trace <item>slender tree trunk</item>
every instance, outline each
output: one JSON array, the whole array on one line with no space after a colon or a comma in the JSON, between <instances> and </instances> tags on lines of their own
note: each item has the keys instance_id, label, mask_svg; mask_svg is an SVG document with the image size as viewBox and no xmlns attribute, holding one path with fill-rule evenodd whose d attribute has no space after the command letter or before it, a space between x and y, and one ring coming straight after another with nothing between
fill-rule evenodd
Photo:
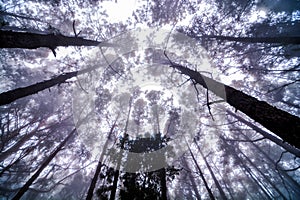
<instances>
[{"instance_id":1,"label":"slender tree trunk","mask_svg":"<svg viewBox=\"0 0 300 200\"><path fill-rule=\"evenodd\" d=\"M76 130L77 129L73 129L69 134L58 146L50 155L43 163L39 168L31 177L22 187L12 199L13 200L19 200L29 188L32 183L37 179L40 174L48 165L62 148L74 134Z\"/></svg>"},{"instance_id":2,"label":"slender tree trunk","mask_svg":"<svg viewBox=\"0 0 300 200\"><path fill-rule=\"evenodd\" d=\"M83 70L65 73L62 74L45 81L44 81L30 85L31 86L22 87L5 92L4 92L0 94L0 106L3 105L8 104L16 100L39 92L52 87L56 85L61 85L59 84L65 83L65 81L78 75L86 73L91 71L97 68L98 67L92 67Z\"/></svg>"},{"instance_id":3,"label":"slender tree trunk","mask_svg":"<svg viewBox=\"0 0 300 200\"><path fill-rule=\"evenodd\" d=\"M221 181L222 180L224 185L230 196L230 199L234 199L233 195L232 188L231 189L228 183L227 185L227 182L223 179L223 175L218 171L220 170L216 170L219 175L221 177ZM218 169L217 168L214 162L212 160L211 162L213 165L215 169Z\"/></svg>"},{"instance_id":4,"label":"slender tree trunk","mask_svg":"<svg viewBox=\"0 0 300 200\"><path fill-rule=\"evenodd\" d=\"M166 177L166 172L165 168L163 168L159 170L160 181L161 187L161 196L162 194L161 200L167 200L167 192Z\"/></svg>"},{"instance_id":5,"label":"slender tree trunk","mask_svg":"<svg viewBox=\"0 0 300 200\"><path fill-rule=\"evenodd\" d=\"M196 198L198 199L196 200L201 200L201 196L198 190L197 185L195 182L194 177L193 178L190 172L189 174L189 178L191 182L193 190L194 190ZM187 162L185 158L183 158L183 164L185 168L187 168L188 171L191 171Z\"/></svg>"},{"instance_id":6,"label":"slender tree trunk","mask_svg":"<svg viewBox=\"0 0 300 200\"><path fill-rule=\"evenodd\" d=\"M251 193L249 192L247 188L243 182L243 181L238 182L241 184L244 190L245 192L246 190L246 192L250 197L252 200L255 199ZM260 193L259 192L259 194L260 194Z\"/></svg>"},{"instance_id":7,"label":"slender tree trunk","mask_svg":"<svg viewBox=\"0 0 300 200\"><path fill-rule=\"evenodd\" d=\"M227 109L227 113L246 125L262 135L266 138L272 141L286 150L291 153L300 158L300 150L294 147L274 136L263 130L250 122L239 116L228 110Z\"/></svg>"},{"instance_id":8,"label":"slender tree trunk","mask_svg":"<svg viewBox=\"0 0 300 200\"><path fill-rule=\"evenodd\" d=\"M93 177L89 188L88 191L87 195L86 200L92 200L93 195L96 184L103 165L102 164L103 159L106 152L107 147L109 142L108 142L111 136L116 125L117 119L116 119L110 130L108 137L103 147L103 150L100 156L95 173Z\"/></svg>"},{"instance_id":9,"label":"slender tree trunk","mask_svg":"<svg viewBox=\"0 0 300 200\"><path fill-rule=\"evenodd\" d=\"M251 170L243 161L237 154L235 150L232 146L227 143L226 139L222 136L220 136L220 138L225 145L225 146L227 149L237 162L244 171L247 172L247 173L254 182L261 190L267 198L267 199L271 200L272 199L271 195L267 189L262 186L262 185L255 176Z\"/></svg>"},{"instance_id":10,"label":"slender tree trunk","mask_svg":"<svg viewBox=\"0 0 300 200\"><path fill-rule=\"evenodd\" d=\"M122 155L117 159L117 168L114 174L113 183L113 184L110 196L110 200L115 200L116 193L117 189L118 180L119 178L120 170L119 170L121 165ZM130 115L132 106L132 98L130 98L129 103L129 108L128 112L127 117L125 128L125 130L123 136L123 141L121 143L120 148L123 149L126 141L127 139L127 131L129 120Z\"/></svg>"},{"instance_id":11,"label":"slender tree trunk","mask_svg":"<svg viewBox=\"0 0 300 200\"><path fill-rule=\"evenodd\" d=\"M223 190L217 179L214 174L214 173L211 168L209 164L206 159L206 158L198 145L197 141L195 139L194 141L203 159L204 160L207 167L219 191L221 198L221 199L226 200L227 198L224 191Z\"/></svg>"},{"instance_id":12,"label":"slender tree trunk","mask_svg":"<svg viewBox=\"0 0 300 200\"><path fill-rule=\"evenodd\" d=\"M248 157L249 156L246 156L237 146L237 153L243 155L243 156L248 162L249 163L253 166L255 170L259 172L264 179L268 182L269 182L269 183L283 199L287 199L283 194L277 187L277 186L273 184L267 176L259 169L258 168Z\"/></svg>"},{"instance_id":13,"label":"slender tree trunk","mask_svg":"<svg viewBox=\"0 0 300 200\"><path fill-rule=\"evenodd\" d=\"M66 36L59 34L53 34L55 33L50 34L48 33L42 34L26 32L22 32L6 31L0 30L0 48L17 48L34 49L42 47L45 47L54 50L56 47L61 46L67 47L68 46L108 46L106 47L111 46L113 45L107 43L84 39L80 37L72 37Z\"/></svg>"},{"instance_id":14,"label":"slender tree trunk","mask_svg":"<svg viewBox=\"0 0 300 200\"><path fill-rule=\"evenodd\" d=\"M37 130L34 130L28 134L24 136L11 147L5 151L0 154L0 160L4 160L9 156L13 154L14 152L18 151L20 147L34 135L35 135L36 131Z\"/></svg>"},{"instance_id":15,"label":"slender tree trunk","mask_svg":"<svg viewBox=\"0 0 300 200\"><path fill-rule=\"evenodd\" d=\"M208 77L201 75L200 73L175 63L170 63L170 66L178 70L183 74L188 76L197 83L201 85L223 99L232 106L241 111L271 131L278 136L282 138L284 142L288 142L298 148L300 148L300 118L297 117L277 108L257 99L238 90L214 80Z\"/></svg>"},{"instance_id":16,"label":"slender tree trunk","mask_svg":"<svg viewBox=\"0 0 300 200\"><path fill-rule=\"evenodd\" d=\"M284 177L289 185L293 190L297 198L296 199L300 198L300 187L299 183L294 180L279 164L276 164L274 160L264 151L256 144L254 143L251 144L258 150L258 152L262 153L267 160L271 163L278 172L279 173L284 176ZM246 138L244 139L250 140L250 138L246 135L244 133L240 133Z\"/></svg>"},{"instance_id":17,"label":"slender tree trunk","mask_svg":"<svg viewBox=\"0 0 300 200\"><path fill-rule=\"evenodd\" d=\"M192 152L190 148L189 147L189 151L195 164L198 171L202 180L204 183L205 187L208 192L209 196L211 200L215 200L215 198L210 188L209 187L207 182L200 167L197 162L196 158L195 158L193 153Z\"/></svg>"},{"instance_id":18,"label":"slender tree trunk","mask_svg":"<svg viewBox=\"0 0 300 200\"><path fill-rule=\"evenodd\" d=\"M214 35L203 35L199 37L196 38L210 39L214 39L222 41L230 41L248 43L256 43L279 44L300 44L300 37L294 36L296 37L234 37L230 36Z\"/></svg>"}]
</instances>

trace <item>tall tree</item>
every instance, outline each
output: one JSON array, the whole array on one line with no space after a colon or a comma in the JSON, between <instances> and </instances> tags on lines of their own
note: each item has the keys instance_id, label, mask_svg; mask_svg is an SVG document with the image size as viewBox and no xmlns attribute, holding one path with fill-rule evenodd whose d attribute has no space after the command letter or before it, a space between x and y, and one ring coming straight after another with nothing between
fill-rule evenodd
<instances>
[{"instance_id":1,"label":"tall tree","mask_svg":"<svg viewBox=\"0 0 300 200\"><path fill-rule=\"evenodd\" d=\"M40 174L48 165L54 158L57 154L57 153L61 151L61 150L65 145L71 138L74 134L76 130L77 129L73 129L68 135L56 148L43 163L39 168L31 177L21 188L17 193L12 199L13 200L18 200L22 197L32 184L39 176Z\"/></svg>"},{"instance_id":2,"label":"tall tree","mask_svg":"<svg viewBox=\"0 0 300 200\"><path fill-rule=\"evenodd\" d=\"M206 164L207 168L209 171L212 177L215 184L219 191L221 199L226 200L227 198L224 191L221 186L215 175L210 166L205 156L201 150L196 140L194 140L195 144L196 144L197 148Z\"/></svg>"},{"instance_id":3,"label":"tall tree","mask_svg":"<svg viewBox=\"0 0 300 200\"><path fill-rule=\"evenodd\" d=\"M300 157L300 150L294 147L274 136L263 130L257 126L243 118L232 112L228 110L226 112L231 116L232 116L237 119L241 122L248 126L259 133L265 138L270 140L283 148L287 151L293 154L298 157Z\"/></svg>"},{"instance_id":4,"label":"tall tree","mask_svg":"<svg viewBox=\"0 0 300 200\"><path fill-rule=\"evenodd\" d=\"M65 36L59 33L44 33L46 34L36 33L24 32L4 31L0 30L0 48L19 48L34 49L44 47L51 49L56 56L55 49L59 46L66 46L64 47L71 46L106 46L108 47L113 45L104 42L100 42L91 40L87 40L77 36L73 37Z\"/></svg>"},{"instance_id":5,"label":"tall tree","mask_svg":"<svg viewBox=\"0 0 300 200\"><path fill-rule=\"evenodd\" d=\"M215 198L209 186L208 185L208 184L200 167L195 157L193 152L192 152L190 148L189 147L189 151L192 157L194 164L195 164L198 171L202 180L204 183L206 189L208 193L211 200L215 200Z\"/></svg>"},{"instance_id":6,"label":"tall tree","mask_svg":"<svg viewBox=\"0 0 300 200\"><path fill-rule=\"evenodd\" d=\"M235 37L231 36L213 35L203 35L198 37L196 38L198 39L213 39L223 41L241 42L246 43L261 43L274 44L272 43L285 45L289 44L293 44L295 45L300 44L300 37L277 37Z\"/></svg>"},{"instance_id":7,"label":"tall tree","mask_svg":"<svg viewBox=\"0 0 300 200\"><path fill-rule=\"evenodd\" d=\"M59 85L66 82L67 80L77 76L78 75L86 73L91 71L97 68L98 67L93 67L85 69L78 71L70 72L61 74L50 79L24 87L22 87L5 92L1 93L0 96L0 106L3 105L8 104L18 99L37 93L46 89L48 89L56 85Z\"/></svg>"},{"instance_id":8,"label":"tall tree","mask_svg":"<svg viewBox=\"0 0 300 200\"><path fill-rule=\"evenodd\" d=\"M188 76L197 83L204 87L223 99L237 110L241 111L283 139L283 141L287 142L296 147L300 149L300 138L299 134L300 128L300 118L297 117L289 113L272 106L265 102L257 99L238 90L207 77L196 71L190 69L181 65L174 63L169 60L170 67L176 69L183 74Z\"/></svg>"},{"instance_id":9,"label":"tall tree","mask_svg":"<svg viewBox=\"0 0 300 200\"><path fill-rule=\"evenodd\" d=\"M106 150L108 146L109 140L111 137L115 127L116 127L116 125L117 119L116 119L110 130L108 135L107 140L104 145L103 148L103 150L101 154L97 165L96 170L92 179L87 193L86 200L91 200L93 197L95 187L97 183L98 178L101 171L101 169L103 165L103 161L106 151Z\"/></svg>"}]
</instances>

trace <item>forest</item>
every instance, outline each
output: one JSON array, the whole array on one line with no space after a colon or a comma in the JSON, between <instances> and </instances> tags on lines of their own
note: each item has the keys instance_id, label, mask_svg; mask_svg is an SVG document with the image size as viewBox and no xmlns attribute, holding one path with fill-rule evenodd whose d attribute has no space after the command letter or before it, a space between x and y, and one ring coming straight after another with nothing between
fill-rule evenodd
<instances>
[{"instance_id":1,"label":"forest","mask_svg":"<svg viewBox=\"0 0 300 200\"><path fill-rule=\"evenodd\" d=\"M121 200L182 200L201 199L270 200L274 199L293 200L300 199L300 0L92 0L0 0L0 200L76 200L80 199Z\"/></svg>"}]
</instances>

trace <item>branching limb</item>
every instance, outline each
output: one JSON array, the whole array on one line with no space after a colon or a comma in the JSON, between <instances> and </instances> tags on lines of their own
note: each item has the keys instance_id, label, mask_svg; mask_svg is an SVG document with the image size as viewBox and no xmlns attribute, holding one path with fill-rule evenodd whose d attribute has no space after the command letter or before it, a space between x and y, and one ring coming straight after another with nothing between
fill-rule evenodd
<instances>
[{"instance_id":1,"label":"branching limb","mask_svg":"<svg viewBox=\"0 0 300 200\"><path fill-rule=\"evenodd\" d=\"M266 139L265 137L263 137L253 140L246 140L232 139L226 139L226 141L239 142L251 142L251 143L260 141Z\"/></svg>"},{"instance_id":2,"label":"branching limb","mask_svg":"<svg viewBox=\"0 0 300 200\"><path fill-rule=\"evenodd\" d=\"M102 49L101 47L100 49L101 53L104 58L105 61L109 67L110 68L117 74L118 74L120 78L122 75L123 74L121 74L117 71L111 66L111 63L109 63L105 55L104 54L103 50Z\"/></svg>"},{"instance_id":3,"label":"branching limb","mask_svg":"<svg viewBox=\"0 0 300 200\"><path fill-rule=\"evenodd\" d=\"M80 30L77 34L75 27L75 20L73 20L73 30L75 37L78 37L80 35L81 31Z\"/></svg>"},{"instance_id":4,"label":"branching limb","mask_svg":"<svg viewBox=\"0 0 300 200\"><path fill-rule=\"evenodd\" d=\"M290 169L284 170L284 171L288 172L292 171L296 171L296 170L300 169L300 164L298 167Z\"/></svg>"},{"instance_id":5,"label":"branching limb","mask_svg":"<svg viewBox=\"0 0 300 200\"><path fill-rule=\"evenodd\" d=\"M278 165L282 158L284 154L288 152L289 151L283 151L280 156L275 165L276 170L278 170Z\"/></svg>"}]
</instances>

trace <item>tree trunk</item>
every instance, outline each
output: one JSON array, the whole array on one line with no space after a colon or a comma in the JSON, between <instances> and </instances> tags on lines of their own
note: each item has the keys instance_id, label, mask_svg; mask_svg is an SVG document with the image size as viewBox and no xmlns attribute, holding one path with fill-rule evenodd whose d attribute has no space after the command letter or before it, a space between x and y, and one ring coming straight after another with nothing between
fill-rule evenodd
<instances>
[{"instance_id":1,"label":"tree trunk","mask_svg":"<svg viewBox=\"0 0 300 200\"><path fill-rule=\"evenodd\" d=\"M226 139L222 136L220 136L221 141L224 143L227 150L233 157L237 162L243 170L244 172L248 174L253 182L259 187L266 197L266 198L270 200L272 199L271 195L267 189L262 186L262 185L255 176L253 172L251 170L243 161L237 154L234 148L234 147L227 143Z\"/></svg>"},{"instance_id":2,"label":"tree trunk","mask_svg":"<svg viewBox=\"0 0 300 200\"><path fill-rule=\"evenodd\" d=\"M300 44L300 37L259 37L234 37L230 36L214 35L203 35L196 38L207 39L214 39L222 41L230 41L248 43L258 43L277 44Z\"/></svg>"},{"instance_id":3,"label":"tree trunk","mask_svg":"<svg viewBox=\"0 0 300 200\"><path fill-rule=\"evenodd\" d=\"M99 46L97 45L104 46L111 46L111 45L107 43L90 40L84 39L80 37L71 37L58 34L51 33L51 34L45 32L45 34L34 33L26 32L22 32L6 31L0 30L0 48L15 48L36 49L36 48L45 47L50 49L53 51L56 47L61 46L67 47L68 46Z\"/></svg>"},{"instance_id":4,"label":"tree trunk","mask_svg":"<svg viewBox=\"0 0 300 200\"><path fill-rule=\"evenodd\" d=\"M117 119L116 119L110 130L107 140L105 143L103 147L103 150L100 156L95 173L90 185L87 195L86 200L92 200L93 195L94 191L99 175L101 171L102 165L103 167L102 163L104 156L105 155L108 144L109 139L111 136L114 129L115 128Z\"/></svg>"},{"instance_id":5,"label":"tree trunk","mask_svg":"<svg viewBox=\"0 0 300 200\"><path fill-rule=\"evenodd\" d=\"M300 187L299 183L294 180L284 169L271 158L270 157L267 153L260 148L257 144L253 143L252 144L259 152L263 154L264 158L266 158L269 162L270 163L274 166L275 170L277 170L287 181L288 185L292 188L295 195L296 195L296 199L299 199L300 197ZM244 133L240 133L246 138L244 139L250 140L250 138L246 135Z\"/></svg>"},{"instance_id":6,"label":"tree trunk","mask_svg":"<svg viewBox=\"0 0 300 200\"><path fill-rule=\"evenodd\" d=\"M196 198L198 199L196 200L201 200L201 196L197 187L196 183L194 179L194 176L193 178L190 172L189 174L189 178L191 182L193 190L194 190ZM187 162L185 158L183 158L183 166L189 171L191 171Z\"/></svg>"},{"instance_id":7,"label":"tree trunk","mask_svg":"<svg viewBox=\"0 0 300 200\"><path fill-rule=\"evenodd\" d=\"M227 198L224 191L223 190L217 179L214 174L214 173L211 168L207 160L206 159L206 158L198 145L197 141L195 139L194 141L203 159L204 160L207 167L213 179L213 180L217 187L219 191L221 198L221 199L226 200Z\"/></svg>"},{"instance_id":8,"label":"tree trunk","mask_svg":"<svg viewBox=\"0 0 300 200\"><path fill-rule=\"evenodd\" d=\"M40 167L32 176L22 187L12 199L13 200L19 200L29 188L32 183L37 179L40 174L48 165L62 148L74 134L76 130L77 129L73 129L69 134L59 145L50 155Z\"/></svg>"},{"instance_id":9,"label":"tree trunk","mask_svg":"<svg viewBox=\"0 0 300 200\"><path fill-rule=\"evenodd\" d=\"M243 156L248 162L248 164L249 162L251 166L252 165L254 169L260 173L262 177L267 181L265 182L269 182L269 183L276 191L282 198L286 200L287 199L282 192L278 189L276 185L271 182L271 181L258 167L247 157L249 156L246 156L237 146L237 152L238 154Z\"/></svg>"},{"instance_id":10,"label":"tree trunk","mask_svg":"<svg viewBox=\"0 0 300 200\"><path fill-rule=\"evenodd\" d=\"M284 142L278 138L272 135L265 131L248 121L232 112L227 110L226 112L231 116L232 116L238 120L254 130L262 135L266 138L272 141L283 148L287 151L291 153L300 158L300 150L292 146L287 143Z\"/></svg>"},{"instance_id":11,"label":"tree trunk","mask_svg":"<svg viewBox=\"0 0 300 200\"><path fill-rule=\"evenodd\" d=\"M178 70L183 74L187 75L197 83L201 85L223 99L232 106L241 111L257 122L283 139L283 141L295 146L295 147L300 148L300 118L274 107L263 101L259 101L259 100L238 90L207 77L200 74L200 73L175 63L170 63L170 66Z\"/></svg>"},{"instance_id":12,"label":"tree trunk","mask_svg":"<svg viewBox=\"0 0 300 200\"><path fill-rule=\"evenodd\" d=\"M215 198L210 188L209 187L207 182L200 167L197 162L196 158L195 158L193 153L192 152L190 148L189 147L189 151L196 166L201 178L204 183L205 187L209 194L209 196L211 200L215 200Z\"/></svg>"},{"instance_id":13,"label":"tree trunk","mask_svg":"<svg viewBox=\"0 0 300 200\"><path fill-rule=\"evenodd\" d=\"M113 183L113 184L110 196L110 200L115 200L116 193L117 189L118 180L119 178L120 170L119 170L121 165L122 155L117 159L117 168L114 174ZM132 98L130 98L129 103L129 108L128 112L127 117L125 128L123 136L123 140L120 145L120 148L123 149L125 144L126 138L128 138L127 135L127 130L130 116L132 105Z\"/></svg>"},{"instance_id":14,"label":"tree trunk","mask_svg":"<svg viewBox=\"0 0 300 200\"><path fill-rule=\"evenodd\" d=\"M219 170L216 170L219 175L221 177L221 181L222 180L224 185L230 196L230 199L234 199L233 194L232 188L230 188L229 183L228 185L227 180L224 179L222 174L221 174ZM213 165L215 169L218 169L216 165L212 160L211 162Z\"/></svg>"},{"instance_id":15,"label":"tree trunk","mask_svg":"<svg viewBox=\"0 0 300 200\"><path fill-rule=\"evenodd\" d=\"M161 200L167 200L167 192L166 177L166 172L165 168L160 169L158 172L160 177L160 181L161 187L160 185L161 191Z\"/></svg>"},{"instance_id":16,"label":"tree trunk","mask_svg":"<svg viewBox=\"0 0 300 200\"><path fill-rule=\"evenodd\" d=\"M98 67L90 67L92 68L83 69L83 70L65 73L62 74L45 81L44 81L30 85L31 86L22 87L5 92L1 93L0 96L0 106L8 104L18 99L37 93L46 89L48 89L56 85L61 85L59 84L65 83L65 81L78 75L83 74L87 72L89 72L97 68Z\"/></svg>"}]
</instances>

